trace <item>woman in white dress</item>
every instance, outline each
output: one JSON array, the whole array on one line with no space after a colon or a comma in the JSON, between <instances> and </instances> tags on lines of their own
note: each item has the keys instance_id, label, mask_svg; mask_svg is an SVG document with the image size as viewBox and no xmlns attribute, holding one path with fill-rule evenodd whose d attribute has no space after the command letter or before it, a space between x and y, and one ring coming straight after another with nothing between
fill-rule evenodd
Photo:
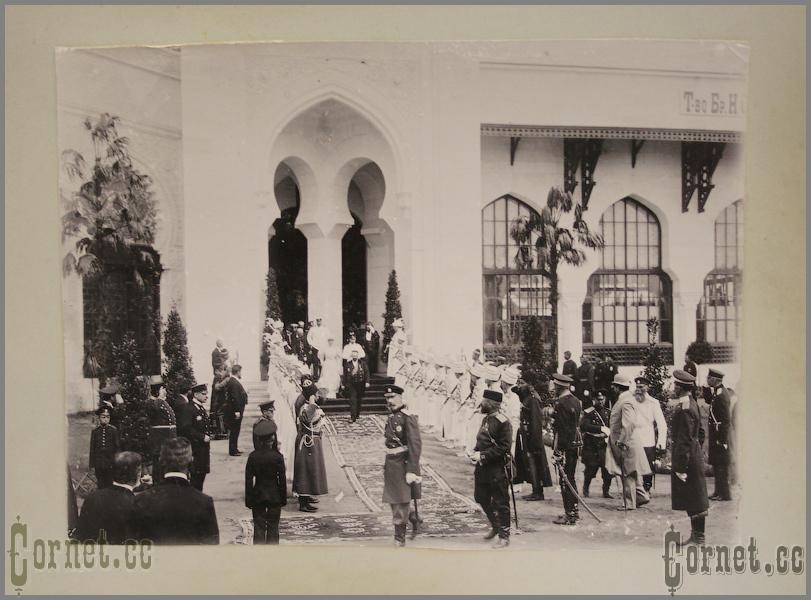
<instances>
[{"instance_id":1,"label":"woman in white dress","mask_svg":"<svg viewBox=\"0 0 811 600\"><path fill-rule=\"evenodd\" d=\"M325 394L327 398L335 398L338 389L340 385L342 368L341 355L341 350L336 346L334 337L330 336L327 342L327 347L319 351L319 358L321 362L321 374L318 383L318 387L327 390Z\"/></svg>"},{"instance_id":2,"label":"woman in white dress","mask_svg":"<svg viewBox=\"0 0 811 600\"><path fill-rule=\"evenodd\" d=\"M404 330L404 323L402 319L398 318L392 324L395 331L388 346L387 355L387 376L396 378L395 383L402 387L405 380L405 375L400 370L405 360L404 349L407 342L407 336Z\"/></svg>"}]
</instances>

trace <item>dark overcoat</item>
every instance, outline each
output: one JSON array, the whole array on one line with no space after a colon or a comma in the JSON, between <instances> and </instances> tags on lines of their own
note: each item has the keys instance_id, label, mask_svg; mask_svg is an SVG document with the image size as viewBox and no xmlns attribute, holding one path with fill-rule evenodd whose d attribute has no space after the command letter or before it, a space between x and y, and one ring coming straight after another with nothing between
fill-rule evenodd
<instances>
[{"instance_id":1,"label":"dark overcoat","mask_svg":"<svg viewBox=\"0 0 811 600\"><path fill-rule=\"evenodd\" d=\"M672 415L671 432L673 440L672 451L672 472L671 477L673 510L684 510L691 515L696 515L707 510L709 505L706 487L703 456L699 441L701 422L698 406L694 398L688 393L676 407ZM687 480L683 483L675 473L687 473Z\"/></svg>"},{"instance_id":2,"label":"dark overcoat","mask_svg":"<svg viewBox=\"0 0 811 600\"><path fill-rule=\"evenodd\" d=\"M97 490L91 493L83 503L79 519L78 532L79 541L94 540L99 540L100 530L104 530L107 543L119 545L124 544L127 539L135 539L136 532L134 526L134 506L135 496L133 492L125 488L113 485L112 487Z\"/></svg>"},{"instance_id":3,"label":"dark overcoat","mask_svg":"<svg viewBox=\"0 0 811 600\"><path fill-rule=\"evenodd\" d=\"M724 385L709 391L711 398L708 423L709 432L708 441L708 463L714 466L722 466L729 465L730 461L729 436L731 417L731 402L729 394Z\"/></svg>"},{"instance_id":4,"label":"dark overcoat","mask_svg":"<svg viewBox=\"0 0 811 600\"><path fill-rule=\"evenodd\" d=\"M583 435L583 444L581 458L584 465L589 466L601 466L605 466L607 443L607 437L602 431L602 427L608 427L610 422L610 413L606 408L602 407L593 406L584 410L580 422L580 430Z\"/></svg>"},{"instance_id":5,"label":"dark overcoat","mask_svg":"<svg viewBox=\"0 0 811 600\"><path fill-rule=\"evenodd\" d=\"M113 463L113 459L120 446L118 429L111 425L100 425L91 432L91 436L89 458L89 465L91 468L103 470L112 468Z\"/></svg>"},{"instance_id":6,"label":"dark overcoat","mask_svg":"<svg viewBox=\"0 0 811 600\"><path fill-rule=\"evenodd\" d=\"M322 445L321 421L324 415L322 410L316 404L305 404L301 409L299 416L298 435L296 441L294 464L293 491L299 494L311 496L327 494L328 490L327 478Z\"/></svg>"},{"instance_id":7,"label":"dark overcoat","mask_svg":"<svg viewBox=\"0 0 811 600\"><path fill-rule=\"evenodd\" d=\"M205 441L205 436L210 436L211 426L207 409L192 401L178 407L177 420L178 435L187 438L191 444L193 460L190 470L197 473L210 473L210 442Z\"/></svg>"},{"instance_id":8,"label":"dark overcoat","mask_svg":"<svg viewBox=\"0 0 811 600\"><path fill-rule=\"evenodd\" d=\"M252 509L273 506L282 506L287 504L286 470L283 456L277 450L267 447L263 447L251 453L248 458L245 470L245 506Z\"/></svg>"},{"instance_id":9,"label":"dark overcoat","mask_svg":"<svg viewBox=\"0 0 811 600\"><path fill-rule=\"evenodd\" d=\"M382 502L392 504L408 503L413 499L421 499L421 486L417 483L409 485L406 481L406 473L412 473L420 477L421 438L417 416L412 414L404 408L389 415L384 430L384 441L387 452L384 464L384 485Z\"/></svg>"},{"instance_id":10,"label":"dark overcoat","mask_svg":"<svg viewBox=\"0 0 811 600\"><path fill-rule=\"evenodd\" d=\"M136 496L135 501L135 521L137 540L147 539L156 544L178 545L183 544L219 544L219 533L214 504L212 498L192 487L186 479L175 477L167 477L155 486Z\"/></svg>"},{"instance_id":11,"label":"dark overcoat","mask_svg":"<svg viewBox=\"0 0 811 600\"><path fill-rule=\"evenodd\" d=\"M480 453L480 459L474 470L474 500L480 504L490 502L492 498L492 486L498 486L506 495L509 483L506 471L512 444L512 427L507 417L501 411L484 416L478 432L474 449Z\"/></svg>"},{"instance_id":12,"label":"dark overcoat","mask_svg":"<svg viewBox=\"0 0 811 600\"><path fill-rule=\"evenodd\" d=\"M543 418L542 409L539 399L530 393L522 401L519 427L516 436L516 448L515 452L516 472L513 482L518 483L524 482L533 483L534 477L539 480L534 484L549 488L553 485L543 438ZM530 460L530 454L534 460L536 472L534 474Z\"/></svg>"}]
</instances>

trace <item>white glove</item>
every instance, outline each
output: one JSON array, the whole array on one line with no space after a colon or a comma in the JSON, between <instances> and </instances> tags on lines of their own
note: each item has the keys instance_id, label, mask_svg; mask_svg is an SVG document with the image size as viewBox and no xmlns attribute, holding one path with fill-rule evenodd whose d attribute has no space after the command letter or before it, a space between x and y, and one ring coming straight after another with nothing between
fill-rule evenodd
<instances>
[{"instance_id":1,"label":"white glove","mask_svg":"<svg viewBox=\"0 0 811 600\"><path fill-rule=\"evenodd\" d=\"M610 429L607 427L603 426L602 428L601 426L601 431L604 435L609 436L610 434Z\"/></svg>"},{"instance_id":2,"label":"white glove","mask_svg":"<svg viewBox=\"0 0 811 600\"><path fill-rule=\"evenodd\" d=\"M406 472L406 483L410 485L414 483L421 483L422 480L421 477L416 475L416 474L408 472L407 474Z\"/></svg>"},{"instance_id":3,"label":"white glove","mask_svg":"<svg viewBox=\"0 0 811 600\"><path fill-rule=\"evenodd\" d=\"M682 473L676 472L675 474L682 482L686 482L687 478L687 474L686 473Z\"/></svg>"},{"instance_id":4,"label":"white glove","mask_svg":"<svg viewBox=\"0 0 811 600\"><path fill-rule=\"evenodd\" d=\"M480 453L479 451L475 451L470 455L471 461L475 463L479 463L480 461Z\"/></svg>"},{"instance_id":5,"label":"white glove","mask_svg":"<svg viewBox=\"0 0 811 600\"><path fill-rule=\"evenodd\" d=\"M241 414L240 412L236 412L235 414L235 418L238 419L240 418Z\"/></svg>"}]
</instances>

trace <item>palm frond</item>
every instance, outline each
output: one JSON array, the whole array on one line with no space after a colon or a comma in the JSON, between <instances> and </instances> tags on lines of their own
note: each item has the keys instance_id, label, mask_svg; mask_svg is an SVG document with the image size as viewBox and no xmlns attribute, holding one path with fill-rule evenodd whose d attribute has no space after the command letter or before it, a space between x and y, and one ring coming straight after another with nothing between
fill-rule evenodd
<instances>
[{"instance_id":1,"label":"palm frond","mask_svg":"<svg viewBox=\"0 0 811 600\"><path fill-rule=\"evenodd\" d=\"M71 179L82 179L84 176L86 165L84 158L80 153L74 150L64 150L61 155L61 161L66 172Z\"/></svg>"}]
</instances>

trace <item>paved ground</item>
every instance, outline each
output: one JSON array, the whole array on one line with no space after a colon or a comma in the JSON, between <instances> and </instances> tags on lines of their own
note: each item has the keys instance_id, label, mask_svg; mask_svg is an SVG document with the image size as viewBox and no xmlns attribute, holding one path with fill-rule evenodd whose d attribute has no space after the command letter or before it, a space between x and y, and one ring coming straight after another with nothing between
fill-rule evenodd
<instances>
[{"instance_id":1,"label":"paved ground","mask_svg":"<svg viewBox=\"0 0 811 600\"><path fill-rule=\"evenodd\" d=\"M347 417L334 416L325 435L324 450L330 494L320 497L319 512L311 514L298 512L298 503L292 498L282 513L281 535L283 544L309 543L387 545L391 543L390 512L381 502L383 452L379 417L364 416L355 424L349 424ZM587 502L602 522L598 522L581 509L581 522L573 527L555 525L551 521L563 511L558 488L546 488L546 502L527 502L519 498L530 491L519 486L515 489L519 526L512 539L511 549L536 548L551 545L561 548L613 548L624 543L660 548L663 534L672 521L683 532L689 532L689 521L684 513L671 511L669 475L658 475L651 504L627 514L616 510L622 501L591 497ZM414 547L480 549L487 544L479 538L489 527L472 500L473 481L471 464L457 450L445 448L431 432L423 432L424 497L421 503L421 516L426 520L422 534L408 544ZM204 491L215 499L222 543L246 543L250 538L250 512L244 505L244 465L252 445L250 432L256 409L248 411L240 439L241 457L229 457L227 440L212 441L212 471L206 481ZM707 526L707 537L713 544L737 541L737 501L712 504ZM91 415L70 417L69 458L75 481L86 472ZM592 482L592 493L599 495L601 481ZM578 490L582 485L582 464L577 472ZM292 477L292 461L288 459L288 478ZM713 480L708 478L708 491L712 492ZM615 481L611 492L619 497Z\"/></svg>"}]
</instances>

